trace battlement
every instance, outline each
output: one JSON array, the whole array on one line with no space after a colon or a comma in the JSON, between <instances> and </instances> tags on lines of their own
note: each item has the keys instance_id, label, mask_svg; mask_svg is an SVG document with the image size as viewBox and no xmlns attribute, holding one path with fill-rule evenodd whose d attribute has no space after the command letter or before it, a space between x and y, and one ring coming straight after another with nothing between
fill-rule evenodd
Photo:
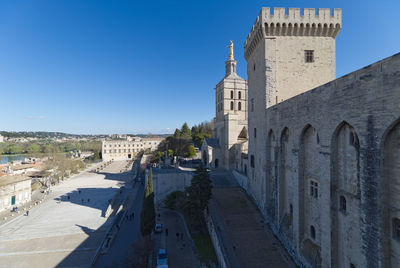
<instances>
[{"instance_id":1,"label":"battlement","mask_svg":"<svg viewBox=\"0 0 400 268\"><path fill-rule=\"evenodd\" d=\"M275 36L316 36L336 38L342 26L342 9L334 9L324 8L315 9L311 8L306 8L302 9L298 8L274 8L264 7L260 12L245 42L245 57L249 48L255 46L262 37Z\"/></svg>"}]
</instances>

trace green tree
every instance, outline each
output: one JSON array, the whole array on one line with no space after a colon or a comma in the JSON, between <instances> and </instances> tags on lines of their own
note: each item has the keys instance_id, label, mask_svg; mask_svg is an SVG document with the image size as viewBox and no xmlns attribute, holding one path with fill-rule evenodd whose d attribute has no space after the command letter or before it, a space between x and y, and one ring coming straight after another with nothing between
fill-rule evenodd
<instances>
[{"instance_id":1,"label":"green tree","mask_svg":"<svg viewBox=\"0 0 400 268\"><path fill-rule=\"evenodd\" d=\"M181 133L179 129L176 129L173 135L173 138L180 138L181 137Z\"/></svg>"},{"instance_id":2,"label":"green tree","mask_svg":"<svg viewBox=\"0 0 400 268\"><path fill-rule=\"evenodd\" d=\"M202 167L197 168L193 177L191 181L191 186L186 188L187 201L185 205L185 209L192 218L200 221L203 220L202 213L208 204L209 200L211 199L212 193L212 186L211 181L209 177L209 171Z\"/></svg>"},{"instance_id":3,"label":"green tree","mask_svg":"<svg viewBox=\"0 0 400 268\"><path fill-rule=\"evenodd\" d=\"M32 145L31 143L27 149L27 152L30 154L36 154L40 153L40 146L37 144L33 143Z\"/></svg>"},{"instance_id":4,"label":"green tree","mask_svg":"<svg viewBox=\"0 0 400 268\"><path fill-rule=\"evenodd\" d=\"M181 137L187 139L191 139L192 134L191 131L186 122L182 125L181 129L180 134L181 132Z\"/></svg>"},{"instance_id":5,"label":"green tree","mask_svg":"<svg viewBox=\"0 0 400 268\"><path fill-rule=\"evenodd\" d=\"M146 185L144 197L143 201L141 214L140 229L143 236L150 235L155 224L155 218L154 197L153 187L152 176L152 170L150 167L150 171Z\"/></svg>"},{"instance_id":6,"label":"green tree","mask_svg":"<svg viewBox=\"0 0 400 268\"><path fill-rule=\"evenodd\" d=\"M6 149L6 153L9 154L14 154L23 153L23 151L21 147L19 145L15 144L10 144Z\"/></svg>"},{"instance_id":7,"label":"green tree","mask_svg":"<svg viewBox=\"0 0 400 268\"><path fill-rule=\"evenodd\" d=\"M187 157L195 157L196 155L196 151L193 145L189 145L188 148Z\"/></svg>"}]
</instances>

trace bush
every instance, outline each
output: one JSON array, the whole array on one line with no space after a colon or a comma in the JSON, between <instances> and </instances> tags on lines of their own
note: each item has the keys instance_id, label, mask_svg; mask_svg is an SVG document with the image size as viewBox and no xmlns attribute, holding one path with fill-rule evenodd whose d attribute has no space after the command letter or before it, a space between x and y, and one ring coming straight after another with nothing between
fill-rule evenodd
<instances>
[{"instance_id":1,"label":"bush","mask_svg":"<svg viewBox=\"0 0 400 268\"><path fill-rule=\"evenodd\" d=\"M164 202L167 208L172 209L176 209L176 204L178 199L180 199L184 197L184 193L181 191L176 191L172 192L168 195L167 196Z\"/></svg>"}]
</instances>

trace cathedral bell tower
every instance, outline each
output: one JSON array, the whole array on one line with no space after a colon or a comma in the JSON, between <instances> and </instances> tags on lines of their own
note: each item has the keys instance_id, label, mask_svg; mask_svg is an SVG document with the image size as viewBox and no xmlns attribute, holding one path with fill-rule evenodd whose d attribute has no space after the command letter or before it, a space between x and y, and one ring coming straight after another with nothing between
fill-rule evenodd
<instances>
[{"instance_id":1,"label":"cathedral bell tower","mask_svg":"<svg viewBox=\"0 0 400 268\"><path fill-rule=\"evenodd\" d=\"M236 74L236 62L234 58L233 51L233 43L234 42L230 41L229 50L229 54L228 59L225 63L226 67L226 72L225 77L227 77L232 74Z\"/></svg>"}]
</instances>

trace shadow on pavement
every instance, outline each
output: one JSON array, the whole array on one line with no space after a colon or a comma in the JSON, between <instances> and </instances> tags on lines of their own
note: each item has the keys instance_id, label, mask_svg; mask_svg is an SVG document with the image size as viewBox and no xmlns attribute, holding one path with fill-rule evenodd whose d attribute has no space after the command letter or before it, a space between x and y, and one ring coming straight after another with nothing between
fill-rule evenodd
<instances>
[{"instance_id":1,"label":"shadow on pavement","mask_svg":"<svg viewBox=\"0 0 400 268\"><path fill-rule=\"evenodd\" d=\"M92 229L86 226L77 225L88 237L56 266L59 267L90 267L101 246L106 235L118 217L117 211L122 202L117 196L121 196L128 190L123 187L132 179L132 171L126 171L128 172L116 173L97 172L100 174L104 175L106 180L113 180L122 181L117 185L122 188L80 188L55 199L59 202L67 202L96 209L101 210L101 216L105 218L105 213L109 205L112 204L113 212L107 219L103 225L96 229ZM90 196L103 196L102 201L94 201L90 199ZM138 167L137 159L134 163L133 167ZM140 173L136 175L139 176Z\"/></svg>"}]
</instances>

